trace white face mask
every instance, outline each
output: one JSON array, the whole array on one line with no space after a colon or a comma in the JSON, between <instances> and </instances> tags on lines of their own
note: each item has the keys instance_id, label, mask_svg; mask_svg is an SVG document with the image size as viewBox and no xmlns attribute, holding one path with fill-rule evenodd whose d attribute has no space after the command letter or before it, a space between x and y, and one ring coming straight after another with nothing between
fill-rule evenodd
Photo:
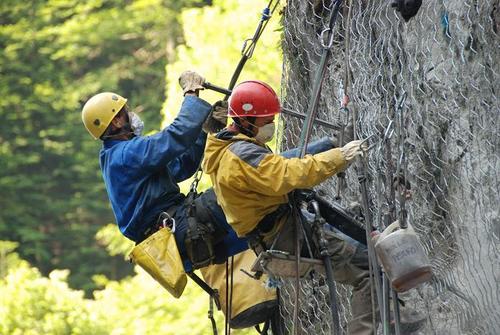
<instances>
[{"instance_id":1,"label":"white face mask","mask_svg":"<svg viewBox=\"0 0 500 335\"><path fill-rule=\"evenodd\" d=\"M272 140L274 136L275 130L275 126L274 122L270 123L258 128L258 132L255 136L256 140L262 143L266 143Z\"/></svg>"},{"instance_id":2,"label":"white face mask","mask_svg":"<svg viewBox=\"0 0 500 335\"><path fill-rule=\"evenodd\" d=\"M131 127L133 133L137 136L141 136L144 128L144 123L137 114L133 113L134 112L129 112L129 114L128 114Z\"/></svg>"}]
</instances>

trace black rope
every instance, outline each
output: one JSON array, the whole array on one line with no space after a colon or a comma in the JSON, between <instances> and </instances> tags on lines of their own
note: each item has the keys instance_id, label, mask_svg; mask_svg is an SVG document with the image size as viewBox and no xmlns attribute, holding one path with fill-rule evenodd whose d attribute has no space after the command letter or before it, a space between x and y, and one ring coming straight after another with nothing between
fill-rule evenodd
<instances>
[{"instance_id":1,"label":"black rope","mask_svg":"<svg viewBox=\"0 0 500 335\"><path fill-rule=\"evenodd\" d=\"M377 301L381 315L383 315L383 311L382 284L380 276L380 268L378 265L373 244L370 242L372 227L372 220L371 213L369 209L369 204L368 191L366 183L367 179L366 174L367 169L365 160L363 159L358 165L358 177L360 188L364 218L366 239L367 239L369 272L370 276L371 293L372 313L372 317L374 316L375 296L376 294ZM373 326L375 329L375 324L373 321Z\"/></svg>"},{"instance_id":2,"label":"black rope","mask_svg":"<svg viewBox=\"0 0 500 335\"><path fill-rule=\"evenodd\" d=\"M247 60L251 58L255 49L256 45L266 26L268 22L278 5L279 4L279 0L273 5L274 0L271 0L268 4L268 6L263 10L261 18L255 31L253 37L244 41L241 53L243 54L233 74L228 87L229 91L233 89L239 77ZM230 95L226 94L223 100L227 101Z\"/></svg>"},{"instance_id":3,"label":"black rope","mask_svg":"<svg viewBox=\"0 0 500 335\"><path fill-rule=\"evenodd\" d=\"M228 302L229 308L228 319L230 323L230 321L232 317L232 310L233 292L233 287L234 283L233 280L234 262L234 257L231 257L231 262L230 281L230 285L229 304ZM231 331L230 326L229 328L229 334L227 335L230 335Z\"/></svg>"},{"instance_id":4,"label":"black rope","mask_svg":"<svg viewBox=\"0 0 500 335\"><path fill-rule=\"evenodd\" d=\"M225 280L226 278L225 284L226 288L225 295L225 300L226 304L225 309L226 313L224 314L226 315L225 322L225 335L229 335L229 303L228 305L229 297L229 290L228 271L229 268L228 261L227 259L225 265L226 265Z\"/></svg>"},{"instance_id":5,"label":"black rope","mask_svg":"<svg viewBox=\"0 0 500 335\"><path fill-rule=\"evenodd\" d=\"M213 85L207 82L202 85L206 88L217 91L225 94L224 101L228 100L231 91L234 87L240 75L247 60L251 58L255 49L256 45L268 22L278 5L279 4L279 0L273 5L274 0L270 0L267 7L263 10L261 19L252 38L245 40L242 49L242 56L231 78L229 86L227 90ZM196 174L195 179L191 185L191 190L197 191L196 189L202 174L201 165L201 159ZM247 41L251 41L250 45Z\"/></svg>"},{"instance_id":6,"label":"black rope","mask_svg":"<svg viewBox=\"0 0 500 335\"><path fill-rule=\"evenodd\" d=\"M324 219L321 216L318 203L313 199L309 204L311 206L315 213L313 228L317 239L321 258L325 266L326 277L329 290L329 298L331 305L331 313L333 324L334 334L340 334L340 322L338 302L336 291L336 286L332 263L330 257L330 253L328 249L328 242L325 237L323 227L326 223Z\"/></svg>"},{"instance_id":7,"label":"black rope","mask_svg":"<svg viewBox=\"0 0 500 335\"><path fill-rule=\"evenodd\" d=\"M211 288L209 285L193 272L188 272L187 275L199 286L214 299L217 309L220 310L221 308L220 302L219 295L218 291Z\"/></svg>"},{"instance_id":8,"label":"black rope","mask_svg":"<svg viewBox=\"0 0 500 335\"><path fill-rule=\"evenodd\" d=\"M216 335L218 335L218 332L216 322L214 318L213 311L213 306L214 300L213 296L210 296L209 299L209 306L208 317L211 322L213 334Z\"/></svg>"}]
</instances>

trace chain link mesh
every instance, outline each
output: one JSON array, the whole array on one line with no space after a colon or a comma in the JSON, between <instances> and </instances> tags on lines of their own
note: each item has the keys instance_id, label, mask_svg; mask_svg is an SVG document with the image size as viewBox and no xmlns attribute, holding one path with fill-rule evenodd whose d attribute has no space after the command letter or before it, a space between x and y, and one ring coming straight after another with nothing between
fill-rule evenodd
<instances>
[{"instance_id":1,"label":"chain link mesh","mask_svg":"<svg viewBox=\"0 0 500 335\"><path fill-rule=\"evenodd\" d=\"M367 172L371 214L375 226L383 227L406 208L408 220L417 232L431 261L435 277L431 282L411 291L403 297L407 304L425 314L428 320L420 334L494 334L500 329L499 302L499 234L499 107L497 96L499 79L498 34L499 2L494 0L446 0L424 1L417 15L406 23L390 5L390 1L346 1L339 15L327 70L324 79L319 103L318 118L333 123L343 129L343 141L371 136ZM325 44L324 37L333 3L329 0L289 0L284 9L282 101L285 107L303 113L307 110L315 75ZM298 334L331 334L331 318L328 302L328 290L323 277L301 278ZM338 178L332 178L319 187L331 201L338 201L345 207L361 200L355 165L347 171L343 188L337 186ZM280 147L286 149L298 145L303 120L284 115ZM294 280L285 279L281 292L282 312L288 332L292 333L295 292ZM341 324L344 332L349 315L349 287L337 285L341 304ZM399 175L403 175L411 188L411 200L399 202L393 181ZM339 132L315 124L311 139L327 136L340 138ZM347 110L339 108L345 90L351 99Z\"/></svg>"}]
</instances>

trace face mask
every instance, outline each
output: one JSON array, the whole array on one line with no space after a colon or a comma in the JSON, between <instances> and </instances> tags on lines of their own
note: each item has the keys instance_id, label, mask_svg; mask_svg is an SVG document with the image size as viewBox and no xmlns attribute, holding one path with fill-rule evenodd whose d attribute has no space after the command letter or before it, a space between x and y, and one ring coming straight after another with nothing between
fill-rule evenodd
<instances>
[{"instance_id":1,"label":"face mask","mask_svg":"<svg viewBox=\"0 0 500 335\"><path fill-rule=\"evenodd\" d=\"M129 120L131 127L132 132L137 136L141 136L144 128L144 123L137 114L133 113L134 112L129 112L128 117L129 115Z\"/></svg>"},{"instance_id":2,"label":"face mask","mask_svg":"<svg viewBox=\"0 0 500 335\"><path fill-rule=\"evenodd\" d=\"M258 128L258 132L256 136L255 134L255 139L260 142L262 143L266 143L270 141L274 136L275 130L275 126L274 122L270 123Z\"/></svg>"}]
</instances>

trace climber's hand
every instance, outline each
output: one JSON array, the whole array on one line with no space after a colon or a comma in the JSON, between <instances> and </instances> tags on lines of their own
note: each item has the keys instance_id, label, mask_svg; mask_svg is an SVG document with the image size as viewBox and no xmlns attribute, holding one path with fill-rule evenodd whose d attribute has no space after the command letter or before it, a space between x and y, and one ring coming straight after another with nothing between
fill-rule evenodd
<instances>
[{"instance_id":1,"label":"climber's hand","mask_svg":"<svg viewBox=\"0 0 500 335\"><path fill-rule=\"evenodd\" d=\"M347 162L347 163L351 163L356 157L361 156L365 153L368 148L366 141L362 140L356 140L348 143L341 148L344 158Z\"/></svg>"},{"instance_id":2,"label":"climber's hand","mask_svg":"<svg viewBox=\"0 0 500 335\"><path fill-rule=\"evenodd\" d=\"M225 124L227 123L228 111L228 102L226 101L218 101L213 105L212 110L212 117L221 123Z\"/></svg>"},{"instance_id":3,"label":"climber's hand","mask_svg":"<svg viewBox=\"0 0 500 335\"><path fill-rule=\"evenodd\" d=\"M179 83L183 91L184 95L186 95L186 93L193 93L198 94L198 91L204 89L202 85L205 81L204 77L193 71L185 71L180 75L179 79Z\"/></svg>"},{"instance_id":4,"label":"climber's hand","mask_svg":"<svg viewBox=\"0 0 500 335\"><path fill-rule=\"evenodd\" d=\"M217 133L225 127L227 123L228 105L227 101L218 101L212 106L212 110L202 127L203 131L207 133Z\"/></svg>"}]
</instances>

